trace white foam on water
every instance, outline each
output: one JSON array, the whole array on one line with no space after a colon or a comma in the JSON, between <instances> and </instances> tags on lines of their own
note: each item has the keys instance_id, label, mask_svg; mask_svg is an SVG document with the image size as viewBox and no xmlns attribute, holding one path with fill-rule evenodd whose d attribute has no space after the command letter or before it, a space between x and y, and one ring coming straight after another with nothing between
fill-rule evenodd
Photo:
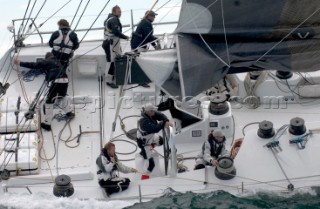
<instances>
[{"instance_id":1,"label":"white foam on water","mask_svg":"<svg viewBox=\"0 0 320 209\"><path fill-rule=\"evenodd\" d=\"M44 209L42 208L51 209L94 209L118 209L126 207L132 205L132 202L114 200L112 201L97 200L93 199L82 200L74 198L59 198L43 193L31 194L33 195L25 194L20 194L6 193L0 197L0 206L11 208L28 209Z\"/></svg>"},{"instance_id":2,"label":"white foam on water","mask_svg":"<svg viewBox=\"0 0 320 209\"><path fill-rule=\"evenodd\" d=\"M258 193L262 193L267 194L271 196L276 196L286 198L290 198L295 195L301 195L306 194L312 196L317 196L317 191L313 188L307 187L303 187L305 188L300 188L296 189L293 191L285 191L287 190L279 191L272 191L261 188L262 189L247 190L243 193L238 194L237 196L240 197L249 197L256 196Z\"/></svg>"}]
</instances>

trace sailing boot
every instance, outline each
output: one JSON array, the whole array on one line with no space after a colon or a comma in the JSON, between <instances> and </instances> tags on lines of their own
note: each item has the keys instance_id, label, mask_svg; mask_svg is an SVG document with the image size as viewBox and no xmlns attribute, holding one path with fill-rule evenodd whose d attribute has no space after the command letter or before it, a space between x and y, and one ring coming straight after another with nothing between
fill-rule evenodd
<instances>
[{"instance_id":1,"label":"sailing boot","mask_svg":"<svg viewBox=\"0 0 320 209\"><path fill-rule=\"evenodd\" d=\"M63 110L66 114L67 120L71 120L75 117L75 113L72 112L71 102L69 97L66 96L64 97L63 98L59 100L59 105Z\"/></svg>"},{"instance_id":2,"label":"sailing boot","mask_svg":"<svg viewBox=\"0 0 320 209\"><path fill-rule=\"evenodd\" d=\"M41 124L41 128L42 128L48 131L51 131L51 124L53 117L53 104L45 104L44 107L45 107L44 112L45 115L44 120Z\"/></svg>"},{"instance_id":3,"label":"sailing boot","mask_svg":"<svg viewBox=\"0 0 320 209\"><path fill-rule=\"evenodd\" d=\"M114 76L109 74L107 74L106 79L107 82L105 83L112 88L116 89L117 88L119 87L114 83L115 81L114 80Z\"/></svg>"},{"instance_id":4,"label":"sailing boot","mask_svg":"<svg viewBox=\"0 0 320 209\"><path fill-rule=\"evenodd\" d=\"M143 83L139 84L139 85L145 88L151 88L149 87L151 86L146 83Z\"/></svg>"},{"instance_id":5,"label":"sailing boot","mask_svg":"<svg viewBox=\"0 0 320 209\"><path fill-rule=\"evenodd\" d=\"M66 115L68 120L73 120L71 119L75 118L75 113L71 112L67 112Z\"/></svg>"}]
</instances>

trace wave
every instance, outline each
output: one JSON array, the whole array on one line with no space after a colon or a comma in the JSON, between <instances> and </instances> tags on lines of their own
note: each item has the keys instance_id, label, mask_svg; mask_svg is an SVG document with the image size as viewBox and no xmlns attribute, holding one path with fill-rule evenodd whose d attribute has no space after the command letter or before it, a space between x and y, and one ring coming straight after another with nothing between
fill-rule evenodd
<instances>
[{"instance_id":1,"label":"wave","mask_svg":"<svg viewBox=\"0 0 320 209\"><path fill-rule=\"evenodd\" d=\"M256 191L252 191L244 194L240 197L236 196L224 191L218 191L207 193L195 193L191 192L181 193L172 191L168 192L163 196L152 200L153 201L142 203L137 203L132 206L126 207L128 209L134 209L177 208L213 208L217 209L236 208L251 208L249 209L262 208L274 209L289 208L301 209L310 208L320 208L320 188L310 188L308 189L300 190L296 192L280 192Z\"/></svg>"},{"instance_id":2,"label":"wave","mask_svg":"<svg viewBox=\"0 0 320 209\"><path fill-rule=\"evenodd\" d=\"M74 198L58 198L48 194L42 193L36 193L31 195L26 193L27 194L20 194L6 193L0 197L0 209L44 209L42 208L51 209L94 209L118 209L126 207L133 204L132 202L120 201L112 201L91 199L87 199L83 200Z\"/></svg>"}]
</instances>

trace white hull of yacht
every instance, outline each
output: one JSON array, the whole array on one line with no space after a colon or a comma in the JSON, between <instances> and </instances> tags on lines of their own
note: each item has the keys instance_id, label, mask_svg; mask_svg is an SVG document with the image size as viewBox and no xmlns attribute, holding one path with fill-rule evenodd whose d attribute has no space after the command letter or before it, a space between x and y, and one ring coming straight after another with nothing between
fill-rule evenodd
<instances>
[{"instance_id":1,"label":"white hull of yacht","mask_svg":"<svg viewBox=\"0 0 320 209\"><path fill-rule=\"evenodd\" d=\"M129 190L107 197L98 184L97 175L96 157L100 154L101 146L110 139L112 124L116 114L116 108L119 101L119 90L111 89L105 85L105 80L100 86L98 77L104 77L106 65L104 52L100 47L86 54L85 53L100 44L100 42L84 42L76 52L70 66L69 77L71 81L68 92L72 104L75 110L76 117L70 123L70 129L65 127L65 121L53 120L51 133L39 129L40 116L33 119L33 129L37 135L37 167L37 171L33 173L19 173L19 163L14 164L17 169L12 172L9 180L1 180L0 189L0 195L6 192L21 193L31 193L44 192L53 195L54 180L57 175L64 174L70 176L74 189L74 194L69 198L123 199L135 202L146 201L164 194L168 188L181 192L192 191L198 193L208 192L218 190L224 190L236 195L240 195L249 191L264 190L287 192L289 183L293 185L296 191L302 190L307 187L319 186L320 180L320 164L318 151L320 146L319 135L316 131L309 137L304 149L299 149L296 144L290 144L289 140L297 137L289 134L287 130L280 134L277 139L282 150L274 154L265 145L273 139L262 139L257 134L258 126L252 126L245 130L245 136L240 150L234 162L236 174L231 180L220 180L215 175L215 167L210 167L200 170L193 170L195 162L193 158L200 152L202 144L206 138L206 133L197 138L178 138L179 134L192 130L196 124L180 129L181 133L173 131L172 136L178 139L174 141L179 160L183 154L183 164L189 169L183 173L177 173L175 162L169 162L168 176L165 172L162 147L157 147L159 168L148 180L140 180L141 174L120 174L131 178L131 184ZM278 103L269 105L265 104L256 109L237 106L231 110L234 122L234 130L226 142L227 147L230 151L233 139L242 137L241 131L248 123L265 121L272 121L276 130L296 116L305 119L307 130L316 130L320 126L319 115L319 108L317 104L305 106L287 102L284 109L283 102ZM148 102L158 102L160 98L158 90L152 85L150 89L139 87L125 91L119 115L125 119L121 125L118 118L113 140L116 145L116 150L120 159L125 164L132 167L144 167L136 156L139 152L135 142L123 135L123 128L128 131L136 128L142 105ZM20 84L17 80L17 73L13 70L8 81L11 85L6 94L2 97L1 115L13 114L16 110L15 105L19 95L22 99L21 116L19 120L23 119L23 113L28 107L26 99L30 102L38 90L43 80L41 76L33 81ZM35 61L51 49L47 45L21 47L18 58L23 61ZM259 95L278 96L279 90L274 90L275 81L270 79L264 83L265 87L259 89ZM243 79L241 75L236 77L239 84L239 94L244 95ZM6 117L0 117L1 129L3 134L8 126ZM2 59L2 66L9 69L11 59ZM316 78L320 78L319 73L315 72L311 75ZM16 129L13 116L13 129L9 133ZM41 115L40 105L36 114ZM206 107L202 106L201 111L206 112ZM19 73L27 69L18 68ZM170 118L169 110L164 113ZM2 70L1 79L6 76ZM54 111L59 114L59 108ZM103 98L103 106L100 99ZM205 122L201 120L199 124Z\"/></svg>"}]
</instances>

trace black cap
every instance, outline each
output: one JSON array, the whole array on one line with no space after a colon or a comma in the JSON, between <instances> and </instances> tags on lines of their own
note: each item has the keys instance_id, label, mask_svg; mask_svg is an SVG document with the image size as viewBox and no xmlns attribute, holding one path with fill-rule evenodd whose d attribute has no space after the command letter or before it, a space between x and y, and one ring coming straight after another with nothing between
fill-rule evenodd
<instances>
[{"instance_id":1,"label":"black cap","mask_svg":"<svg viewBox=\"0 0 320 209\"><path fill-rule=\"evenodd\" d=\"M150 12L149 10L145 12L145 16L154 16L158 15L158 14L151 10Z\"/></svg>"}]
</instances>

